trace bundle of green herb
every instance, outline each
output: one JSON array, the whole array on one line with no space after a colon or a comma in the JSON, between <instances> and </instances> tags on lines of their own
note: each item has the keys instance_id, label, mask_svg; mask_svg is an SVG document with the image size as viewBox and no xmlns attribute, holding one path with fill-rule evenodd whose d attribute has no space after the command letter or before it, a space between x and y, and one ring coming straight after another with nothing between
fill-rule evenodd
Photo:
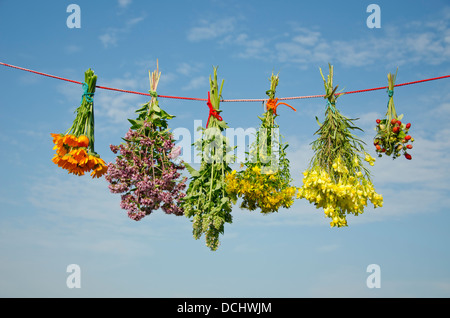
<instances>
[{"instance_id":1,"label":"bundle of green herb","mask_svg":"<svg viewBox=\"0 0 450 318\"><path fill-rule=\"evenodd\" d=\"M227 154L231 150L226 137L221 133L229 126L221 119L219 107L224 80L223 79L219 90L217 79L217 68L214 66L214 75L212 79L210 75L210 88L208 105L210 109L210 113L206 128L199 127L202 131L202 137L195 142L195 146L200 152L202 156L201 163L199 170L195 170L192 166L185 164L191 175L189 184L183 204L184 212L188 218L192 218L193 226L193 235L195 239L199 239L204 233L205 236L206 246L213 250L217 250L220 244L219 235L224 233L224 227L225 223L232 223L232 201L227 195L226 191L225 174L231 171L229 165L234 159L234 155Z\"/></svg>"}]
</instances>

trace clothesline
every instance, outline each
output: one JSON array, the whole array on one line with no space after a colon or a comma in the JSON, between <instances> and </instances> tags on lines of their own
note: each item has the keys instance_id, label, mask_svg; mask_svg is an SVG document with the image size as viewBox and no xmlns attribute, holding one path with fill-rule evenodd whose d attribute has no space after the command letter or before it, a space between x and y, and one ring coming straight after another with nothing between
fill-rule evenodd
<instances>
[{"instance_id":1,"label":"clothesline","mask_svg":"<svg viewBox=\"0 0 450 318\"><path fill-rule=\"evenodd\" d=\"M17 66L1 62L0 61L0 65L6 66L11 68L20 70L52 78L69 82L82 85L83 83L78 81L65 78L41 72ZM446 78L450 78L450 75L443 75L445 76L436 77L414 81L398 84L394 85L394 87L398 87L432 81ZM148 93L145 93L129 90L108 87L102 86L96 86L96 88L101 89L127 93L148 96L152 96ZM184 97L176 96L160 95L156 95L160 98L177 99L187 100L204 101L208 101L208 99L202 98ZM317 98L326 96L324 95L310 95L308 96L282 97L278 98L278 100L292 100L298 99ZM224 99L220 102L263 102L268 99ZM386 89L389 87L387 86L345 92L345 95Z\"/></svg>"}]
</instances>

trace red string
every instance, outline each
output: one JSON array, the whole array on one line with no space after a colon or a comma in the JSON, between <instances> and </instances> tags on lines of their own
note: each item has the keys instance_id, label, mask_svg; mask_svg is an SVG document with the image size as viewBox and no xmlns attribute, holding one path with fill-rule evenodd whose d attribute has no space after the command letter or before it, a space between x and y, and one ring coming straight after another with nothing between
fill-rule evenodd
<instances>
[{"instance_id":1,"label":"red string","mask_svg":"<svg viewBox=\"0 0 450 318\"><path fill-rule=\"evenodd\" d=\"M274 115L277 116L276 110L279 105L284 105L289 107L293 110L296 111L296 109L290 105L286 103L280 102L277 101L280 99L276 98L274 99L269 99L266 104L266 106L267 110L271 109Z\"/></svg>"},{"instance_id":2,"label":"red string","mask_svg":"<svg viewBox=\"0 0 450 318\"><path fill-rule=\"evenodd\" d=\"M17 66L11 65L6 63L0 62L0 66L1 65L29 72L36 74L53 78L69 82L78 84L82 85L82 82L77 81L44 73L32 70ZM409 82L394 85L394 87L398 87L431 81L447 78L450 78L450 75L446 75L444 76L436 77ZM101 86L96 86L96 88L127 93L149 96L151 94L133 91L107 87ZM221 102L263 102L268 100L266 99L230 99L226 100L221 100ZM208 100L200 98L183 97L162 95L157 96L161 98L178 99L187 100L204 101L208 101ZM325 97L325 95L311 95L309 96L301 96L278 98L278 100L288 100L301 99L314 98ZM382 87L372 88L360 90L350 91L344 94L352 94L372 91L386 89L389 87L387 85ZM339 93L335 95L340 95Z\"/></svg>"},{"instance_id":3,"label":"red string","mask_svg":"<svg viewBox=\"0 0 450 318\"><path fill-rule=\"evenodd\" d=\"M208 127L210 118L213 116L220 121L224 120L222 118L217 111L217 110L214 109L212 104L210 100L210 93L208 90L208 96L207 105L209 108L209 114L206 126L207 129Z\"/></svg>"}]
</instances>

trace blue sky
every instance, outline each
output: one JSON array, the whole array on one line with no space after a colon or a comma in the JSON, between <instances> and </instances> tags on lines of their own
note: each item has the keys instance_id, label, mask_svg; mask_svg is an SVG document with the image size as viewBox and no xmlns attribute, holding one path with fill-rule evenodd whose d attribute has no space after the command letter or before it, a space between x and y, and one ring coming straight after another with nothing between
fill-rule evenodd
<instances>
[{"instance_id":1,"label":"blue sky","mask_svg":"<svg viewBox=\"0 0 450 318\"><path fill-rule=\"evenodd\" d=\"M296 200L292 208L267 216L234 208L232 224L226 225L219 250L213 253L205 246L204 239L194 240L188 218L171 216L158 211L139 222L131 221L119 206L120 196L109 193L106 181L69 175L50 162L53 155L50 133L64 132L71 124L82 93L81 86L0 66L0 141L2 145L0 207L0 296L7 297L450 297L449 198L450 80L446 79L396 88L394 97L396 108L412 126L411 133L415 139L412 160L379 158L371 169L374 185L384 198L384 207L377 209L367 208L364 214L348 218L348 228L332 229L322 212L303 200ZM218 66L218 77L225 80L223 95L225 99L264 98L272 71L280 75L277 97L324 94L319 68L327 72L328 63L334 64L336 85L348 91L387 85L387 73L398 70L397 84L450 74L450 4L446 1L244 1L46 1L4 1L0 2L0 61L79 81L83 81L85 69L92 68L98 76L98 85L144 92L149 90L148 71L155 68L157 58L162 75L157 92L164 95L206 98L213 66ZM298 112L280 107L277 122L289 145L288 152L295 185L301 186L301 173L305 170L312 155L310 144L317 126L315 116L322 118L325 105L321 98L288 101ZM95 96L96 150L108 163L115 159L108 145L119 144L129 125L127 120L147 97L98 89ZM347 116L360 119L356 122L364 131L359 136L368 143L367 151L375 156L371 143L376 118L383 117L388 95L381 90L339 97L337 107ZM205 102L160 99L160 106L177 117L170 122L172 128L187 128L193 133L195 120L206 122L208 111ZM263 105L259 103L221 103L222 117L232 127L257 128ZM81 29L71 29L66 26L67 5L77 3L81 9ZM381 10L381 29L371 29L366 26L367 5L377 3ZM69 289L66 285L68 264L79 264L81 271L81 289ZM371 264L379 264L381 271L381 288L368 289L366 268Z\"/></svg>"}]
</instances>

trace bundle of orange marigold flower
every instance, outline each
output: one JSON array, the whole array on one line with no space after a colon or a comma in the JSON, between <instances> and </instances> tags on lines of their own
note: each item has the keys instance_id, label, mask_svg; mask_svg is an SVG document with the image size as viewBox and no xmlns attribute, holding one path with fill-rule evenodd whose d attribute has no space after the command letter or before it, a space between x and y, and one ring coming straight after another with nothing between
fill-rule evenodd
<instances>
[{"instance_id":1,"label":"bundle of orange marigold flower","mask_svg":"<svg viewBox=\"0 0 450 318\"><path fill-rule=\"evenodd\" d=\"M55 154L52 160L55 164L72 174L80 176L90 171L93 178L98 178L106 173L107 167L104 161L94 150L94 120L93 97L96 85L97 77L90 68L85 73L85 81L83 85L84 92L82 96L81 105L76 109L77 114L72 126L63 134L51 133L53 139Z\"/></svg>"}]
</instances>

